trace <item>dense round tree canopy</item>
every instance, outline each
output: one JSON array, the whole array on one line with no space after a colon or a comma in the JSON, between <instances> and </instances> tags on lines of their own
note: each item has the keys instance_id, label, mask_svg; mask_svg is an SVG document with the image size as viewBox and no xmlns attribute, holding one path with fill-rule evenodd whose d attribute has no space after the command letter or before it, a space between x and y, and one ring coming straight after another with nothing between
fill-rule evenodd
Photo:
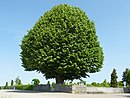
<instances>
[{"instance_id":1,"label":"dense round tree canopy","mask_svg":"<svg viewBox=\"0 0 130 98\"><path fill-rule=\"evenodd\" d=\"M93 73L98 72L102 68L103 60L104 60L103 51L98 40L98 39L93 21L89 20L85 12L84 12L79 8L75 7L65 4L61 4L59 5L54 7L49 11L48 11L42 16L40 18L36 23L31 30L29 30L27 36L26 34L22 40L21 47L22 51L21 52L22 65L25 69L27 71L33 71L35 70L42 73L48 79L52 78L56 78L56 82L59 83L63 83L64 80L68 80L79 79L82 77L84 77L88 76L88 73Z\"/></svg>"},{"instance_id":2,"label":"dense round tree canopy","mask_svg":"<svg viewBox=\"0 0 130 98\"><path fill-rule=\"evenodd\" d=\"M40 80L38 79L33 79L32 82L34 85L38 85L40 82Z\"/></svg>"}]
</instances>

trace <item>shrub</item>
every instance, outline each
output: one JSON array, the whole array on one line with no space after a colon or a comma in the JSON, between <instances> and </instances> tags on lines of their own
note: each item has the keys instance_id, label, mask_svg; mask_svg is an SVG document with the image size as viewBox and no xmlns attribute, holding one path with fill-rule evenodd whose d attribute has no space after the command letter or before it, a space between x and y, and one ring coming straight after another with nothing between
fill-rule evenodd
<instances>
[{"instance_id":1,"label":"shrub","mask_svg":"<svg viewBox=\"0 0 130 98\"><path fill-rule=\"evenodd\" d=\"M29 85L19 85L15 87L16 89L21 90L33 90L34 85L33 85L27 84Z\"/></svg>"}]
</instances>

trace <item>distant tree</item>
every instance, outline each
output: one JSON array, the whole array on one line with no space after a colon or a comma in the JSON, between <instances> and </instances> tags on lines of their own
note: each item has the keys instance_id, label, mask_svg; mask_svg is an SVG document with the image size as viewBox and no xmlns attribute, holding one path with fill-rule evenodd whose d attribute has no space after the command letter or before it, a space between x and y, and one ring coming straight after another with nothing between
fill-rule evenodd
<instances>
[{"instance_id":1,"label":"distant tree","mask_svg":"<svg viewBox=\"0 0 130 98\"><path fill-rule=\"evenodd\" d=\"M14 84L14 81L12 79L11 81L11 86L15 85Z\"/></svg>"},{"instance_id":2,"label":"distant tree","mask_svg":"<svg viewBox=\"0 0 130 98\"><path fill-rule=\"evenodd\" d=\"M21 85L22 83L21 84L21 79L18 77L20 76L16 77L15 81L15 85Z\"/></svg>"},{"instance_id":3,"label":"distant tree","mask_svg":"<svg viewBox=\"0 0 130 98\"><path fill-rule=\"evenodd\" d=\"M111 79L110 86L116 88L114 87L118 87L117 78L118 78L117 75L116 70L114 68L113 71L111 74Z\"/></svg>"},{"instance_id":4,"label":"distant tree","mask_svg":"<svg viewBox=\"0 0 130 98\"><path fill-rule=\"evenodd\" d=\"M55 88L56 83L54 82L52 82L52 90L56 89Z\"/></svg>"},{"instance_id":5,"label":"distant tree","mask_svg":"<svg viewBox=\"0 0 130 98\"><path fill-rule=\"evenodd\" d=\"M80 82L77 82L77 85L80 85Z\"/></svg>"},{"instance_id":6,"label":"distant tree","mask_svg":"<svg viewBox=\"0 0 130 98\"><path fill-rule=\"evenodd\" d=\"M86 85L86 81L85 81L81 79L80 80L80 84Z\"/></svg>"},{"instance_id":7,"label":"distant tree","mask_svg":"<svg viewBox=\"0 0 130 98\"><path fill-rule=\"evenodd\" d=\"M49 11L46 12L36 23L31 30L29 30L27 35L25 35L20 46L21 46L21 55L22 65L25 69L27 71L37 71L42 73L47 78L45 79L55 78L57 84L63 84L64 80L71 80L85 78L88 76L88 73L92 73L99 72L102 67L104 58L103 54L103 50L98 40L95 27L94 22L90 20L84 11L83 11L79 8L75 7L65 4L61 4L59 5L54 7Z\"/></svg>"},{"instance_id":8,"label":"distant tree","mask_svg":"<svg viewBox=\"0 0 130 98\"><path fill-rule=\"evenodd\" d=\"M123 87L124 86L123 81L119 81L118 84L119 87Z\"/></svg>"},{"instance_id":9,"label":"distant tree","mask_svg":"<svg viewBox=\"0 0 130 98\"><path fill-rule=\"evenodd\" d=\"M40 82L40 80L38 79L33 79L32 82L34 85L38 85Z\"/></svg>"},{"instance_id":10,"label":"distant tree","mask_svg":"<svg viewBox=\"0 0 130 98\"><path fill-rule=\"evenodd\" d=\"M66 86L67 84L68 83L64 81L63 85Z\"/></svg>"},{"instance_id":11,"label":"distant tree","mask_svg":"<svg viewBox=\"0 0 130 98\"><path fill-rule=\"evenodd\" d=\"M100 85L104 87L110 87L109 81L108 83L106 79L104 79L104 80Z\"/></svg>"},{"instance_id":12,"label":"distant tree","mask_svg":"<svg viewBox=\"0 0 130 98\"><path fill-rule=\"evenodd\" d=\"M96 82L92 82L91 85L93 86L97 86L97 83Z\"/></svg>"},{"instance_id":13,"label":"distant tree","mask_svg":"<svg viewBox=\"0 0 130 98\"><path fill-rule=\"evenodd\" d=\"M8 87L8 83L7 81L5 86Z\"/></svg>"},{"instance_id":14,"label":"distant tree","mask_svg":"<svg viewBox=\"0 0 130 98\"><path fill-rule=\"evenodd\" d=\"M4 89L8 89L8 82L6 82Z\"/></svg>"},{"instance_id":15,"label":"distant tree","mask_svg":"<svg viewBox=\"0 0 130 98\"><path fill-rule=\"evenodd\" d=\"M69 85L73 85L74 84L72 80L71 82L70 80Z\"/></svg>"},{"instance_id":16,"label":"distant tree","mask_svg":"<svg viewBox=\"0 0 130 98\"><path fill-rule=\"evenodd\" d=\"M127 67L126 69L123 73L122 80L124 83L126 87L127 85L126 80L126 76L129 69Z\"/></svg>"},{"instance_id":17,"label":"distant tree","mask_svg":"<svg viewBox=\"0 0 130 98\"><path fill-rule=\"evenodd\" d=\"M126 75L126 83L129 88L130 86L130 71L129 69Z\"/></svg>"},{"instance_id":18,"label":"distant tree","mask_svg":"<svg viewBox=\"0 0 130 98\"><path fill-rule=\"evenodd\" d=\"M50 85L50 81L49 81L46 83Z\"/></svg>"}]
</instances>

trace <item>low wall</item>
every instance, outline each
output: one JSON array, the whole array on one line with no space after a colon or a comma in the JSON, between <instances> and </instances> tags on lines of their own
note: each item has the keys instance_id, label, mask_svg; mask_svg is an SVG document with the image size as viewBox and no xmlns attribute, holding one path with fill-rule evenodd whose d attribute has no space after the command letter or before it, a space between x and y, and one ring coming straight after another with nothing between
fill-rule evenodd
<instances>
[{"instance_id":1,"label":"low wall","mask_svg":"<svg viewBox=\"0 0 130 98\"><path fill-rule=\"evenodd\" d=\"M55 89L54 91L59 92L64 92L71 93L72 91L72 86L68 86L70 85L66 86L60 84L56 84Z\"/></svg>"},{"instance_id":2,"label":"low wall","mask_svg":"<svg viewBox=\"0 0 130 98\"><path fill-rule=\"evenodd\" d=\"M50 88L51 89L49 84L45 85L35 85L33 89L33 90L38 91L50 92Z\"/></svg>"},{"instance_id":3,"label":"low wall","mask_svg":"<svg viewBox=\"0 0 130 98\"><path fill-rule=\"evenodd\" d=\"M98 87L87 87L87 93L124 93L124 92L123 88L112 88Z\"/></svg>"},{"instance_id":4,"label":"low wall","mask_svg":"<svg viewBox=\"0 0 130 98\"><path fill-rule=\"evenodd\" d=\"M85 93L89 94L89 93L93 94L104 93L108 94L115 93L130 93L130 88L113 88L99 87L88 87L85 85L71 85L65 86L60 84L56 84L55 87L54 91L56 92L60 92L75 93ZM51 87L48 83L48 85L37 85L33 87L35 88L32 88L36 91L40 91L49 92L51 91Z\"/></svg>"},{"instance_id":5,"label":"low wall","mask_svg":"<svg viewBox=\"0 0 130 98\"><path fill-rule=\"evenodd\" d=\"M125 94L126 93L130 93L130 88L123 88Z\"/></svg>"},{"instance_id":6,"label":"low wall","mask_svg":"<svg viewBox=\"0 0 130 98\"><path fill-rule=\"evenodd\" d=\"M93 94L97 93L95 94L100 93L104 93L108 94L115 93L130 93L130 89L128 88L113 88L99 87L94 87L80 86L72 86L72 93L93 93Z\"/></svg>"},{"instance_id":7,"label":"low wall","mask_svg":"<svg viewBox=\"0 0 130 98\"><path fill-rule=\"evenodd\" d=\"M130 89L126 88L113 88L99 87L88 87L84 85L79 85L65 86L58 84L57 83L55 90L55 91L62 92L77 93L89 93L87 94L92 93L93 94L104 93L108 94L115 93L130 93Z\"/></svg>"},{"instance_id":8,"label":"low wall","mask_svg":"<svg viewBox=\"0 0 130 98\"><path fill-rule=\"evenodd\" d=\"M72 89L71 93L87 93L87 86L83 85L72 85Z\"/></svg>"}]
</instances>

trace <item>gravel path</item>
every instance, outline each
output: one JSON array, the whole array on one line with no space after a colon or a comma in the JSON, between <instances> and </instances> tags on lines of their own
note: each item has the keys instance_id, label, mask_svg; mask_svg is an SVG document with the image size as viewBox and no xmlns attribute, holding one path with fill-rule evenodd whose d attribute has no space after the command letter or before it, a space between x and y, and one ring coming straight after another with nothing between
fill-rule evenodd
<instances>
[{"instance_id":1,"label":"gravel path","mask_svg":"<svg viewBox=\"0 0 130 98\"><path fill-rule=\"evenodd\" d=\"M62 93L48 93L40 92L26 91L20 91L14 90L16 91L10 90L0 90L0 98L130 98L130 94L76 94Z\"/></svg>"}]
</instances>

